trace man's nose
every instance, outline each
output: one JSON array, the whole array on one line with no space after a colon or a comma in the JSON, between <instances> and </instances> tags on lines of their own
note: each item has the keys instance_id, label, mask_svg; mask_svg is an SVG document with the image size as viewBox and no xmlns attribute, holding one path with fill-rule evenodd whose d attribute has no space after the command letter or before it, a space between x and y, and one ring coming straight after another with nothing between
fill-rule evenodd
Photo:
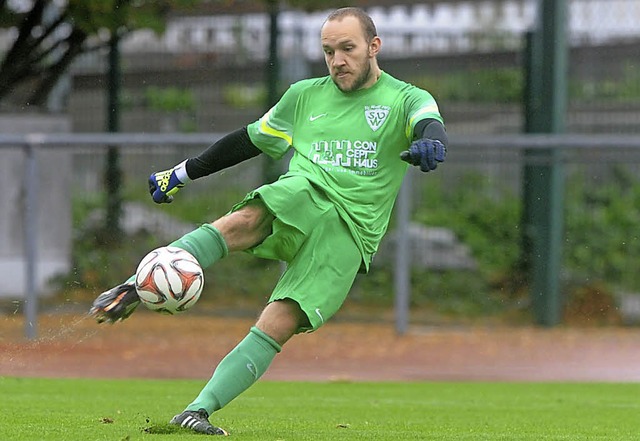
<instances>
[{"instance_id":1,"label":"man's nose","mask_svg":"<svg viewBox=\"0 0 640 441\"><path fill-rule=\"evenodd\" d=\"M345 59L344 55L340 52L335 52L333 60L333 65L336 66L341 66L345 64Z\"/></svg>"}]
</instances>

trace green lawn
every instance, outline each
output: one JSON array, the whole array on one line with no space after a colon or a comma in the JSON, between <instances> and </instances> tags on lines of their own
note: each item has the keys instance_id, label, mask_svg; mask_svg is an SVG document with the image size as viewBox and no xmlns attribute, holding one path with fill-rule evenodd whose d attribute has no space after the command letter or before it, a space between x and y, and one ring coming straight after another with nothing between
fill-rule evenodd
<instances>
[{"instance_id":1,"label":"green lawn","mask_svg":"<svg viewBox=\"0 0 640 441\"><path fill-rule=\"evenodd\" d=\"M470 383L306 383L260 382L212 418L213 422L230 431L233 439L267 441L372 440L612 440L619 441L640 439L640 384ZM197 394L202 381L141 380L35 379L0 377L0 439L9 441L36 440L115 440L167 440L204 439L165 423Z\"/></svg>"}]
</instances>

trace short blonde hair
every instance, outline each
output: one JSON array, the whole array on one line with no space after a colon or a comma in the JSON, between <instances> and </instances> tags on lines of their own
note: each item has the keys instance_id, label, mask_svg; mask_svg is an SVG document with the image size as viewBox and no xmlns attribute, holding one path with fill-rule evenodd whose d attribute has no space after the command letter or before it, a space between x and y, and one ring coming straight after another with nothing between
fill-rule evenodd
<instances>
[{"instance_id":1,"label":"short blonde hair","mask_svg":"<svg viewBox=\"0 0 640 441\"><path fill-rule=\"evenodd\" d=\"M332 12L327 18L325 22L337 20L342 20L344 17L351 16L355 17L361 23L366 41L369 43L377 36L377 29L372 19L363 9L355 7L343 7L345 8L340 8Z\"/></svg>"}]
</instances>

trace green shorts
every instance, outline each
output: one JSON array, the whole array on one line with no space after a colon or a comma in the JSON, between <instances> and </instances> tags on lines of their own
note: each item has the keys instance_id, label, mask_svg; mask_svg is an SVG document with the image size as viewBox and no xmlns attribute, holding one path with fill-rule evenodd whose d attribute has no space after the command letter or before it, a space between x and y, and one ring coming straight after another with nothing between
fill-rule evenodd
<instances>
[{"instance_id":1,"label":"green shorts","mask_svg":"<svg viewBox=\"0 0 640 441\"><path fill-rule=\"evenodd\" d=\"M316 330L339 310L352 286L362 261L362 256L346 224L340 217L331 201L305 178L300 176L289 176L250 192L242 202L233 207L232 212L239 209L258 196L274 216L272 232L261 244L247 251L258 257L285 261L287 265L268 302L288 298L296 301L308 317L311 327L301 328L298 332Z\"/></svg>"}]
</instances>

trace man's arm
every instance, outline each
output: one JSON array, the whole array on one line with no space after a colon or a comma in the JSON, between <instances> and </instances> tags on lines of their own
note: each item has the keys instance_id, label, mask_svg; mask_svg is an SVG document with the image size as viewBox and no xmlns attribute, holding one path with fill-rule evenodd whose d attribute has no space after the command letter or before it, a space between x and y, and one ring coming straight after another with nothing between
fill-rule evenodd
<instances>
[{"instance_id":1,"label":"man's arm","mask_svg":"<svg viewBox=\"0 0 640 441\"><path fill-rule=\"evenodd\" d=\"M445 149L448 147L448 137L444 125L440 121L430 118L419 121L414 128L414 139L425 139L438 140L444 145Z\"/></svg>"},{"instance_id":2,"label":"man's arm","mask_svg":"<svg viewBox=\"0 0 640 441\"><path fill-rule=\"evenodd\" d=\"M418 122L414 129L414 140L406 151L402 152L400 156L402 160L420 168L424 172L428 172L436 169L438 164L445 160L448 142L448 138L444 126L440 121L433 119L426 119Z\"/></svg>"},{"instance_id":3,"label":"man's arm","mask_svg":"<svg viewBox=\"0 0 640 441\"><path fill-rule=\"evenodd\" d=\"M205 150L196 157L188 159L170 169L152 174L149 178L149 191L155 203L170 203L173 199L173 195L188 182L240 163L263 152L253 144L250 138L246 126L223 137Z\"/></svg>"},{"instance_id":4,"label":"man's arm","mask_svg":"<svg viewBox=\"0 0 640 441\"><path fill-rule=\"evenodd\" d=\"M186 163L186 171L190 180L197 179L238 164L244 161L259 155L263 152L255 146L250 138L246 127L241 128L225 136L209 147L196 157L188 159Z\"/></svg>"}]
</instances>

